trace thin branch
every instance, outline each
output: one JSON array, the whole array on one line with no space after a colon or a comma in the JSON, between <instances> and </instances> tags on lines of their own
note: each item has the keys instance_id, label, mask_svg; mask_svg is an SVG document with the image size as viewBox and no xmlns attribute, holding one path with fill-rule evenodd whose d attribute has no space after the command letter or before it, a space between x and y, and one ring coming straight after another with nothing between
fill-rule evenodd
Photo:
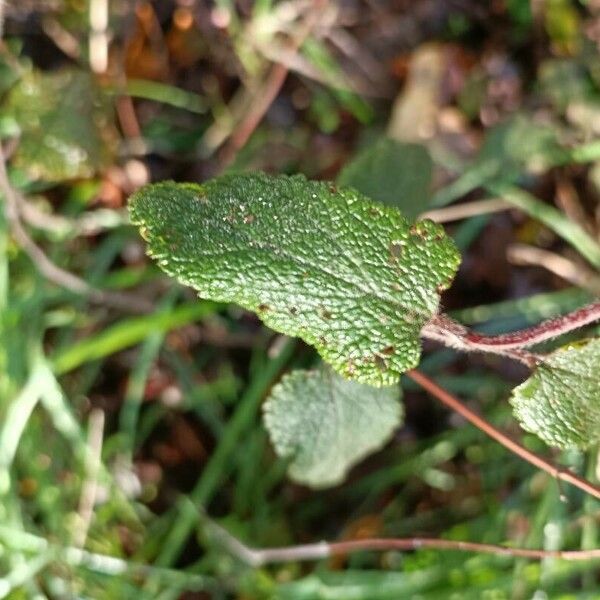
<instances>
[{"instance_id":1,"label":"thin branch","mask_svg":"<svg viewBox=\"0 0 600 600\"><path fill-rule=\"evenodd\" d=\"M406 539L367 539L334 543L330 544L330 555L346 554L350 552L369 550L415 550L425 548L441 550L448 550L492 554L496 555L536 559L559 558L570 561L600 559L600 549L565 551L557 551L538 549L531 549L473 542L449 540L432 538L410 538Z\"/></svg>"},{"instance_id":2,"label":"thin branch","mask_svg":"<svg viewBox=\"0 0 600 600\"><path fill-rule=\"evenodd\" d=\"M571 561L578 561L600 559L600 549L565 551L521 548L501 545L433 538L377 538L332 542L322 541L318 543L260 549L248 546L213 521L206 519L213 537L231 554L243 562L255 568L270 564L297 561L313 561L340 555L345 555L361 551L411 551L425 548L436 550L470 552L539 560L550 558L558 558Z\"/></svg>"},{"instance_id":3,"label":"thin branch","mask_svg":"<svg viewBox=\"0 0 600 600\"><path fill-rule=\"evenodd\" d=\"M263 86L257 94L254 102L244 118L233 133L227 145L224 149L221 156L221 161L224 167L228 166L234 161L235 157L239 151L246 143L279 93L288 73L288 68L280 63L276 63L272 67Z\"/></svg>"},{"instance_id":4,"label":"thin branch","mask_svg":"<svg viewBox=\"0 0 600 600\"><path fill-rule=\"evenodd\" d=\"M142 154L145 150L142 135L141 128L137 119L132 98L124 92L115 99L115 106L119 122L124 135L127 139L131 153L138 153Z\"/></svg>"},{"instance_id":5,"label":"thin branch","mask_svg":"<svg viewBox=\"0 0 600 600\"><path fill-rule=\"evenodd\" d=\"M58 20L48 15L43 15L41 21L42 29L51 41L67 56L74 60L78 60L81 56L81 49L79 39L62 26Z\"/></svg>"},{"instance_id":6,"label":"thin branch","mask_svg":"<svg viewBox=\"0 0 600 600\"><path fill-rule=\"evenodd\" d=\"M47 280L76 294L86 296L90 301L135 313L146 312L153 312L154 305L145 298L130 294L100 290L92 286L82 279L71 273L59 267L49 259L41 248L35 244L21 223L19 205L20 197L9 181L6 169L3 150L0 146L0 194L5 198L5 213L13 235L14 239L30 258L38 270Z\"/></svg>"},{"instance_id":7,"label":"thin branch","mask_svg":"<svg viewBox=\"0 0 600 600\"><path fill-rule=\"evenodd\" d=\"M465 406L460 400L438 385L422 373L416 370L406 372L410 378L441 402L462 416L490 437L524 460L549 474L556 479L569 483L600 500L600 487L580 477L568 470L554 465L538 455L530 451L511 439L488 422Z\"/></svg>"},{"instance_id":8,"label":"thin branch","mask_svg":"<svg viewBox=\"0 0 600 600\"><path fill-rule=\"evenodd\" d=\"M271 68L264 83L256 93L252 103L245 116L238 125L223 150L221 156L222 167L228 167L234 160L238 152L247 142L280 92L289 71L287 66L280 62L276 62ZM315 0L312 8L298 34L290 41L289 51L294 53L298 51L318 20L320 11L317 9L322 6L324 0Z\"/></svg>"},{"instance_id":9,"label":"thin branch","mask_svg":"<svg viewBox=\"0 0 600 600\"><path fill-rule=\"evenodd\" d=\"M488 199L472 201L441 208L429 210L419 215L419 219L429 219L435 222L442 223L460 220L475 216L506 211L515 208L511 204L499 198Z\"/></svg>"},{"instance_id":10,"label":"thin branch","mask_svg":"<svg viewBox=\"0 0 600 600\"><path fill-rule=\"evenodd\" d=\"M578 329L600 319L600 302L595 302L569 314L547 320L529 328L510 333L493 336L488 336L469 331L467 339L469 343L482 347L491 346L502 349L529 347Z\"/></svg>"}]
</instances>

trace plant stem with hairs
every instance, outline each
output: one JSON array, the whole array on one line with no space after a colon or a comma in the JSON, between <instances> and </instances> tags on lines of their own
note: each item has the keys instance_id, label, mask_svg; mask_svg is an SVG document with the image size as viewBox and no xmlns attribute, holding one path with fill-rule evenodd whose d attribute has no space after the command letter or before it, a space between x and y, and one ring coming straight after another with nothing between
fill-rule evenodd
<instances>
[{"instance_id":1,"label":"plant stem with hairs","mask_svg":"<svg viewBox=\"0 0 600 600\"><path fill-rule=\"evenodd\" d=\"M468 352L472 351L493 353L508 357L523 363L530 367L535 366L544 357L524 350L524 349L555 338L590 324L600 319L600 301L596 301L572 312L543 322L525 329L509 333L490 336L472 331L443 313L435 315L425 326L421 333L423 337L437 341L454 348Z\"/></svg>"}]
</instances>

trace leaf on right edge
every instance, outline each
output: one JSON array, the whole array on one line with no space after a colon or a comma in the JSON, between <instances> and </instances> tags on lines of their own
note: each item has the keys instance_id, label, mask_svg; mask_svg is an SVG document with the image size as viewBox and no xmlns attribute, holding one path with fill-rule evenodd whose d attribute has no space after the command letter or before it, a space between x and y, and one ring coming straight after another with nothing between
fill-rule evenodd
<instances>
[{"instance_id":1,"label":"leaf on right edge","mask_svg":"<svg viewBox=\"0 0 600 600\"><path fill-rule=\"evenodd\" d=\"M293 480L314 487L327 487L341 482L350 468L364 457L384 445L401 422L403 416L399 386L377 388L345 379L323 366L313 371L298 370L286 375L273 389L264 406L264 422L276 451L280 457L292 459L288 472Z\"/></svg>"},{"instance_id":2,"label":"leaf on right edge","mask_svg":"<svg viewBox=\"0 0 600 600\"><path fill-rule=\"evenodd\" d=\"M525 429L536 434L548 444L562 448L576 447L583 449L600 442L600 338L595 338L585 342L569 345L552 353L535 370L529 379L514 389L511 401L515 415Z\"/></svg>"},{"instance_id":3,"label":"leaf on right edge","mask_svg":"<svg viewBox=\"0 0 600 600\"><path fill-rule=\"evenodd\" d=\"M426 147L412 143L403 143L391 139L383 138L359 153L355 158L344 167L338 178L339 184L352 186L370 198L399 209L409 218L414 218L427 209L431 194L433 162Z\"/></svg>"}]
</instances>

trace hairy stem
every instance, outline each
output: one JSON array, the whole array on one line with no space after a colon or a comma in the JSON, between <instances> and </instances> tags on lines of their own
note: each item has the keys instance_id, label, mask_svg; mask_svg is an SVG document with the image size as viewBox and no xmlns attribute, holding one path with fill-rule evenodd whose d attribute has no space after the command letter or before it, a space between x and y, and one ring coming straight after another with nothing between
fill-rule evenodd
<instances>
[{"instance_id":1,"label":"hairy stem","mask_svg":"<svg viewBox=\"0 0 600 600\"><path fill-rule=\"evenodd\" d=\"M518 347L512 348L504 348L500 346L482 344L471 340L471 336L479 336L461 324L444 314L437 314L421 329L421 337L436 341L446 346L465 352L485 352L503 356L522 363L532 370L542 359L543 357Z\"/></svg>"},{"instance_id":2,"label":"hairy stem","mask_svg":"<svg viewBox=\"0 0 600 600\"><path fill-rule=\"evenodd\" d=\"M534 366L542 357L528 352L523 349L554 338L582 327L600 319L600 301L596 301L572 312L562 316L547 320L537 325L514 332L492 336L473 332L444 314L435 315L422 330L423 337L435 340L460 350L471 351L489 352L502 355L523 362L529 366Z\"/></svg>"},{"instance_id":3,"label":"hairy stem","mask_svg":"<svg viewBox=\"0 0 600 600\"><path fill-rule=\"evenodd\" d=\"M591 496L600 499L600 487L577 475L568 470L556 466L540 456L528 450L496 428L483 418L470 410L460 400L438 385L418 370L411 370L405 374L441 402L459 414L486 434L501 444L516 455L555 478L575 486Z\"/></svg>"},{"instance_id":4,"label":"hairy stem","mask_svg":"<svg viewBox=\"0 0 600 600\"><path fill-rule=\"evenodd\" d=\"M480 346L491 346L502 349L507 349L528 347L559 336L589 324L600 319L600 300L565 315L545 321L537 325L516 332L494 336L490 336L469 332L466 339L471 343Z\"/></svg>"}]
</instances>

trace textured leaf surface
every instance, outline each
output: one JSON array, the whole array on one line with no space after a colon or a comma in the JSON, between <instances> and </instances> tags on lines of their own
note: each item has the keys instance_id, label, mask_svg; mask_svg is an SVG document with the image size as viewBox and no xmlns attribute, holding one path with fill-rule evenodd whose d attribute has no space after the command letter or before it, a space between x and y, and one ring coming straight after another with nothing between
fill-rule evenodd
<instances>
[{"instance_id":1,"label":"textured leaf surface","mask_svg":"<svg viewBox=\"0 0 600 600\"><path fill-rule=\"evenodd\" d=\"M384 138L361 152L342 170L338 179L340 184L351 186L372 199L400 209L406 217L413 218L427 209L431 191L432 161L426 148L418 144L400 142Z\"/></svg>"},{"instance_id":2,"label":"textured leaf surface","mask_svg":"<svg viewBox=\"0 0 600 600\"><path fill-rule=\"evenodd\" d=\"M277 454L282 457L292 459L289 469L290 478L317 488L332 485L342 481L348 469L366 455L382 446L400 424L402 417L402 407L399 402L400 390L398 386L377 388L344 379L327 368L323 367L314 371L296 371L286 376L274 388L264 407L264 420Z\"/></svg>"},{"instance_id":3,"label":"textured leaf surface","mask_svg":"<svg viewBox=\"0 0 600 600\"><path fill-rule=\"evenodd\" d=\"M145 187L130 200L130 216L149 244L149 252L166 272L196 289L202 297L219 301L233 301L257 313L267 325L281 332L298 337L315 346L322 356L342 375L375 385L387 385L398 381L400 374L418 363L420 354L420 329L438 309L439 292L450 284L459 263L458 251L439 225L425 220L412 225L396 210L371 202L353 189L338 189L328 183L307 181L303 176L268 177L264 173L221 177L203 185L166 183Z\"/></svg>"},{"instance_id":4,"label":"textured leaf surface","mask_svg":"<svg viewBox=\"0 0 600 600\"><path fill-rule=\"evenodd\" d=\"M600 442L600 338L596 338L585 343L565 347L554 352L539 366L528 380L513 390L511 401L515 415L525 429L534 433L551 445L563 448L574 447L585 448Z\"/></svg>"},{"instance_id":5,"label":"textured leaf surface","mask_svg":"<svg viewBox=\"0 0 600 600\"><path fill-rule=\"evenodd\" d=\"M26 75L11 91L5 109L5 114L15 119L21 131L20 141L13 159L14 164L26 170L32 178L56 181L91 176L108 161L108 140L115 134L110 119L110 113L91 75L78 70L64 70L59 72L43 73L33 72Z\"/></svg>"}]
</instances>

